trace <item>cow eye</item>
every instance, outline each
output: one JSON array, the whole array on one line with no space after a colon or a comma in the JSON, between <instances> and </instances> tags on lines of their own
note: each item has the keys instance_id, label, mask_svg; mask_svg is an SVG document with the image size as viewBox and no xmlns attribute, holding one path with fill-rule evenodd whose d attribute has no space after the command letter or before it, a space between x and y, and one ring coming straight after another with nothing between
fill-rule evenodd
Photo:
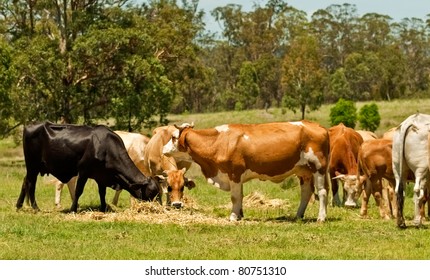
<instances>
[{"instance_id":1,"label":"cow eye","mask_svg":"<svg viewBox=\"0 0 430 280\"><path fill-rule=\"evenodd\" d=\"M172 192L172 190L171 186L168 186L167 190L169 191L167 192Z\"/></svg>"}]
</instances>

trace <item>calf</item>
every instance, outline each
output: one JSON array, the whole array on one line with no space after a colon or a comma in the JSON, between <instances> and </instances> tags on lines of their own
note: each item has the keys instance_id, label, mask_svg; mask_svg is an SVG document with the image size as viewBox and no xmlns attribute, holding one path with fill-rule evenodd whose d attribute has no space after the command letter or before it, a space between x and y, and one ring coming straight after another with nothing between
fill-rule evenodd
<instances>
[{"instance_id":1,"label":"calf","mask_svg":"<svg viewBox=\"0 0 430 280\"><path fill-rule=\"evenodd\" d=\"M368 202L371 194L373 196L378 206L381 218L388 219L397 214L397 205L394 190L395 181L392 169L392 140L386 139L375 139L373 140L365 141L361 146L358 155L358 173L357 192L363 191L362 201L360 213L361 216L367 216L368 210ZM383 178L389 183L384 184Z\"/></svg>"},{"instance_id":2,"label":"calf","mask_svg":"<svg viewBox=\"0 0 430 280\"><path fill-rule=\"evenodd\" d=\"M38 210L35 195L36 182L38 175L52 174L62 182L68 182L73 176L78 176L76 186L75 196L70 210L75 213L78 208L78 201L83 192L86 181L91 178L97 182L101 205L100 210L105 212L107 204L105 200L106 188L111 187L117 190L124 189L138 199L150 201L160 197L160 189L159 182L152 178L144 176L135 165L128 154L123 142L120 137L108 128L101 125L93 127L64 124L55 124L48 122L30 124L24 128L23 137L23 146L26 168L26 173L16 205L17 209L21 209L25 198L27 194L33 209Z\"/></svg>"}]
</instances>

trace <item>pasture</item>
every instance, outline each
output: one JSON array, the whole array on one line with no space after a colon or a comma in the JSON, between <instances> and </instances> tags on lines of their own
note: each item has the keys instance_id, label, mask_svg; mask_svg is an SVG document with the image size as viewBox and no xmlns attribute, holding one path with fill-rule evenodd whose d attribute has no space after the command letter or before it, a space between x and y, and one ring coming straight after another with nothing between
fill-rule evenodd
<instances>
[{"instance_id":1,"label":"pasture","mask_svg":"<svg viewBox=\"0 0 430 280\"><path fill-rule=\"evenodd\" d=\"M180 210L171 209L150 203L139 204L131 207L127 191L121 194L119 205L106 213L98 212L99 200L96 186L93 181L89 181L80 200L80 211L76 214L67 213L72 203L66 187L63 191L62 208L54 209L54 187L46 177L39 177L36 190L36 198L41 211L34 213L28 206L17 213L15 206L25 172L21 148L14 145L11 139L0 140L0 174L1 178L0 201L0 259L5 260L142 260L369 260L404 260L429 259L429 241L430 231L428 220L420 229L412 226L413 213L411 191L407 193L405 212L408 228L403 230L397 228L395 220L381 220L373 199L371 198L368 220L359 217L359 209L348 209L329 205L326 223L317 223L318 201L309 204L303 220L294 220L299 201L300 191L296 179L292 178L280 184L258 181L247 182L244 187L244 220L237 222L228 221L231 208L230 195L206 183L198 167L194 165L187 175L195 180L197 188L185 191L185 208ZM172 123L195 122L197 129L233 122L242 123L298 120L299 115L288 112L284 115L280 109L271 109L267 111L255 111L205 114L174 115L169 117ZM381 116L381 125L376 132L379 136L386 130L400 123L404 118L416 112L430 113L430 100L377 102ZM307 118L329 127L329 106L324 106L318 111L309 113ZM107 202L112 200L115 191L107 190Z\"/></svg>"}]
</instances>

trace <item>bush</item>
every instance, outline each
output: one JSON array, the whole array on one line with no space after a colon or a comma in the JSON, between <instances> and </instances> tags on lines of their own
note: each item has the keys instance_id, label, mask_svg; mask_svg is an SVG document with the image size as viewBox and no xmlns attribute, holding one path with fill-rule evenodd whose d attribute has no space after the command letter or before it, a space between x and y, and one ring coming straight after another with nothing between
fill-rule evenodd
<instances>
[{"instance_id":1,"label":"bush","mask_svg":"<svg viewBox=\"0 0 430 280\"><path fill-rule=\"evenodd\" d=\"M345 100L341 98L342 99L339 99L335 106L330 109L330 118L331 126L334 126L340 124L338 123L342 123L346 126L351 128L355 128L355 126L357 119L357 110L355 104L351 101Z\"/></svg>"},{"instance_id":2,"label":"bush","mask_svg":"<svg viewBox=\"0 0 430 280\"><path fill-rule=\"evenodd\" d=\"M358 116L358 120L360 123L361 128L374 132L378 127L380 123L381 118L379 114L378 107L375 102L370 104L367 104L362 107L359 112Z\"/></svg>"}]
</instances>

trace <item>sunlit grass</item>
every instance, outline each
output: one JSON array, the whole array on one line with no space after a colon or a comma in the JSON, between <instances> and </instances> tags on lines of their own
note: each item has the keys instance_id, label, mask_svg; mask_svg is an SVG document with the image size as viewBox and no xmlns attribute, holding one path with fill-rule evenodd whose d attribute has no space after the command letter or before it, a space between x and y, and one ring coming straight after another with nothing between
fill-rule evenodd
<instances>
[{"instance_id":1,"label":"sunlit grass","mask_svg":"<svg viewBox=\"0 0 430 280\"><path fill-rule=\"evenodd\" d=\"M359 209L350 209L329 206L326 223L316 223L319 205L318 201L309 204L303 220L294 220L300 199L300 188L294 179L278 184L254 180L244 185L244 196L259 194L264 202L280 199L280 204L244 204L244 219L236 224L228 221L231 208L230 194L207 184L198 167L194 165L187 175L195 180L197 187L192 190L186 190L185 194L188 205L182 211L168 210L177 217L187 217L186 222L180 223L173 219L156 220L163 215L130 212L129 194L125 191L121 194L119 205L106 215L96 211L100 203L95 182L89 181L80 200L80 212L76 214L68 213L71 203L67 188L62 193L62 209L56 209L54 203L54 187L45 177L39 177L36 192L36 198L41 211L36 213L27 206L24 210L16 211L15 204L19 194L25 170L21 155L14 153L21 150L20 146L16 147L8 140L1 140L0 145L0 176L2 180L0 191L0 259L157 259L161 260L190 259L289 259L309 260L368 259L372 260L387 259L428 259L429 221L420 230L412 226L412 199L409 191L404 211L408 227L405 231L397 228L395 220L382 220L372 197L370 201L369 219L359 217ZM300 115L272 108L267 112L261 110L209 114L170 116L172 123L195 122L197 128L211 127L225 123L242 123L298 120ZM381 125L377 132L382 133L387 128L396 125L419 108L420 112L430 112L430 100L403 102L377 102L382 117ZM328 125L329 106L323 106L320 111L308 113L309 119ZM108 189L107 202L112 200L115 191Z\"/></svg>"}]
</instances>

